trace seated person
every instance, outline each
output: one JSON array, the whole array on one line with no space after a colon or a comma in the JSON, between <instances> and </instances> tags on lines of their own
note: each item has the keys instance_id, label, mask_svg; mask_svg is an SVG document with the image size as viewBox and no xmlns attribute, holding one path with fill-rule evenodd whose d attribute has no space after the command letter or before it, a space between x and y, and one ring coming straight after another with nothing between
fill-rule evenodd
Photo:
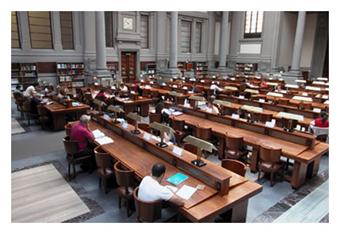
<instances>
[{"instance_id":1,"label":"seated person","mask_svg":"<svg viewBox=\"0 0 340 234\"><path fill-rule=\"evenodd\" d=\"M124 92L128 92L128 87L122 83L120 85L120 90Z\"/></svg>"},{"instance_id":2,"label":"seated person","mask_svg":"<svg viewBox=\"0 0 340 234\"><path fill-rule=\"evenodd\" d=\"M214 105L212 101L208 101L206 106L205 104L201 109L205 111L210 113L219 114L220 112L217 106Z\"/></svg>"},{"instance_id":3,"label":"seated person","mask_svg":"<svg viewBox=\"0 0 340 234\"><path fill-rule=\"evenodd\" d=\"M321 112L321 117L314 120L314 126L322 128L328 128L329 126L328 114L324 111Z\"/></svg>"},{"instance_id":4,"label":"seated person","mask_svg":"<svg viewBox=\"0 0 340 234\"><path fill-rule=\"evenodd\" d=\"M29 85L26 90L24 92L24 97L31 98L32 98L34 94L36 94L38 89L39 89L40 86L38 82L33 83L30 87Z\"/></svg>"},{"instance_id":5,"label":"seated person","mask_svg":"<svg viewBox=\"0 0 340 234\"><path fill-rule=\"evenodd\" d=\"M260 85L259 85L261 89L267 89L268 87L267 83L265 81L261 81Z\"/></svg>"},{"instance_id":6,"label":"seated person","mask_svg":"<svg viewBox=\"0 0 340 234\"><path fill-rule=\"evenodd\" d=\"M83 156L86 155L93 155L93 159L86 163L86 164L82 165L82 169L85 170L90 170L90 171L94 170L95 166L94 149L95 145L93 144L94 138L94 137L93 133L89 130L89 126L90 116L86 115L82 115L80 118L80 121L72 126L70 136L70 140L79 142L78 143L78 150L77 157Z\"/></svg>"},{"instance_id":7,"label":"seated person","mask_svg":"<svg viewBox=\"0 0 340 234\"><path fill-rule=\"evenodd\" d=\"M161 114L161 122L168 122L169 118L169 116L164 110L165 108L163 98L160 98L155 107L155 113L157 114Z\"/></svg>"},{"instance_id":8,"label":"seated person","mask_svg":"<svg viewBox=\"0 0 340 234\"><path fill-rule=\"evenodd\" d=\"M97 95L96 94L95 99L99 99L98 100L106 102L108 98L107 97L105 93L104 89L101 89Z\"/></svg>"},{"instance_id":9,"label":"seated person","mask_svg":"<svg viewBox=\"0 0 340 234\"><path fill-rule=\"evenodd\" d=\"M210 90L213 90L213 92L215 96L219 93L217 92L221 92L223 89L218 86L215 81L213 81L210 87Z\"/></svg>"},{"instance_id":10,"label":"seated person","mask_svg":"<svg viewBox=\"0 0 340 234\"><path fill-rule=\"evenodd\" d=\"M175 194L168 188L167 187L160 184L164 176L166 169L164 165L160 163L153 164L151 176L145 176L141 182L139 186L138 198L143 201L146 202L152 202L161 200L168 201L174 204L179 206L183 206L184 204L183 200Z\"/></svg>"}]
</instances>

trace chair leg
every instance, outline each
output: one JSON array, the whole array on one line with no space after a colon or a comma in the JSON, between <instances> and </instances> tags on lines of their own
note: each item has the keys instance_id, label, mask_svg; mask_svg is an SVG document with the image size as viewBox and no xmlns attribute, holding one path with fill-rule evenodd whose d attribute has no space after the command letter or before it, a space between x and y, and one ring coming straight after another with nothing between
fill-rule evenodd
<instances>
[{"instance_id":1,"label":"chair leg","mask_svg":"<svg viewBox=\"0 0 340 234\"><path fill-rule=\"evenodd\" d=\"M106 178L103 178L102 181L105 194L109 193L108 192L107 186L107 182Z\"/></svg>"},{"instance_id":2,"label":"chair leg","mask_svg":"<svg viewBox=\"0 0 340 234\"><path fill-rule=\"evenodd\" d=\"M274 184L274 172L271 172L270 176L270 180L271 188Z\"/></svg>"},{"instance_id":3,"label":"chair leg","mask_svg":"<svg viewBox=\"0 0 340 234\"><path fill-rule=\"evenodd\" d=\"M68 177L71 181L71 164L72 163L68 162Z\"/></svg>"},{"instance_id":4,"label":"chair leg","mask_svg":"<svg viewBox=\"0 0 340 234\"><path fill-rule=\"evenodd\" d=\"M260 180L260 176L261 172L259 169L258 174L258 179L256 180Z\"/></svg>"},{"instance_id":5,"label":"chair leg","mask_svg":"<svg viewBox=\"0 0 340 234\"><path fill-rule=\"evenodd\" d=\"M118 198L119 209L121 209L121 197Z\"/></svg>"},{"instance_id":6,"label":"chair leg","mask_svg":"<svg viewBox=\"0 0 340 234\"><path fill-rule=\"evenodd\" d=\"M99 179L98 184L99 188L101 188L102 178L100 176Z\"/></svg>"},{"instance_id":7,"label":"chair leg","mask_svg":"<svg viewBox=\"0 0 340 234\"><path fill-rule=\"evenodd\" d=\"M73 178L77 177L76 176L76 174L75 163L72 163L73 171Z\"/></svg>"}]
</instances>

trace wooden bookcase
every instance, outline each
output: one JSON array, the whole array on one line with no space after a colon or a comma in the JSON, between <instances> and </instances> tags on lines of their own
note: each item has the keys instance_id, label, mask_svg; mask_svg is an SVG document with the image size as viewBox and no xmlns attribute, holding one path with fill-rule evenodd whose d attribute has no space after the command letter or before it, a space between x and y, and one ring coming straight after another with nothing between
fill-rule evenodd
<instances>
[{"instance_id":1,"label":"wooden bookcase","mask_svg":"<svg viewBox=\"0 0 340 234\"><path fill-rule=\"evenodd\" d=\"M11 79L11 83L12 85L16 85L18 84L22 85L22 88L25 89L29 86L36 82L37 82L38 78L37 67L36 63L12 63Z\"/></svg>"},{"instance_id":2,"label":"wooden bookcase","mask_svg":"<svg viewBox=\"0 0 340 234\"><path fill-rule=\"evenodd\" d=\"M117 68L119 68L119 64L118 62L108 61L107 64L107 69L110 71L112 78L116 77L116 75L119 69Z\"/></svg>"},{"instance_id":3,"label":"wooden bookcase","mask_svg":"<svg viewBox=\"0 0 340 234\"><path fill-rule=\"evenodd\" d=\"M237 63L235 67L235 72L237 73L241 73L245 75L254 75L257 70L258 66L256 63Z\"/></svg>"},{"instance_id":4,"label":"wooden bookcase","mask_svg":"<svg viewBox=\"0 0 340 234\"><path fill-rule=\"evenodd\" d=\"M208 70L208 66L206 62L198 62L194 63L195 78L196 77L198 79L203 79L207 74Z\"/></svg>"},{"instance_id":5,"label":"wooden bookcase","mask_svg":"<svg viewBox=\"0 0 340 234\"><path fill-rule=\"evenodd\" d=\"M72 88L75 87L83 87L85 86L84 75L84 64L82 63L58 63L56 64L57 68L57 75L59 83L60 86Z\"/></svg>"}]
</instances>

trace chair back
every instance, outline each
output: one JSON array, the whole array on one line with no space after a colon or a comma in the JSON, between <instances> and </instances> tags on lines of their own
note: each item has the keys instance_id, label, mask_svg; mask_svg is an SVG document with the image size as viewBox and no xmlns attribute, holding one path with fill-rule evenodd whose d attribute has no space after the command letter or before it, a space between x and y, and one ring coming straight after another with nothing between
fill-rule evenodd
<instances>
[{"instance_id":1,"label":"chair back","mask_svg":"<svg viewBox=\"0 0 340 234\"><path fill-rule=\"evenodd\" d=\"M149 133L151 132L149 124L145 123L139 123L138 126L138 128L146 132L150 132Z\"/></svg>"},{"instance_id":2,"label":"chair back","mask_svg":"<svg viewBox=\"0 0 340 234\"><path fill-rule=\"evenodd\" d=\"M196 155L197 155L197 147L188 143L184 143L183 148L184 146L184 149Z\"/></svg>"},{"instance_id":3,"label":"chair back","mask_svg":"<svg viewBox=\"0 0 340 234\"><path fill-rule=\"evenodd\" d=\"M41 116L47 116L47 112L46 107L45 109L43 105L38 105L37 107L38 115Z\"/></svg>"},{"instance_id":4,"label":"chair back","mask_svg":"<svg viewBox=\"0 0 340 234\"><path fill-rule=\"evenodd\" d=\"M126 188L126 191L128 187L133 187L135 183L134 178L134 171L128 169L123 167L123 166L120 162L116 162L114 165L114 169L116 178L116 181L118 185Z\"/></svg>"},{"instance_id":5,"label":"chair back","mask_svg":"<svg viewBox=\"0 0 340 234\"><path fill-rule=\"evenodd\" d=\"M31 110L31 108L30 101L24 101L23 104L23 111L26 112L30 112Z\"/></svg>"},{"instance_id":6,"label":"chair back","mask_svg":"<svg viewBox=\"0 0 340 234\"><path fill-rule=\"evenodd\" d=\"M310 102L304 102L302 101L299 105L299 109L305 110L309 110L312 109L312 103Z\"/></svg>"},{"instance_id":7,"label":"chair back","mask_svg":"<svg viewBox=\"0 0 340 234\"><path fill-rule=\"evenodd\" d=\"M239 175L244 177L246 172L246 165L243 163L237 160L229 159L223 159L221 162L221 166L224 168L229 170Z\"/></svg>"},{"instance_id":8,"label":"chair back","mask_svg":"<svg viewBox=\"0 0 340 234\"><path fill-rule=\"evenodd\" d=\"M72 127L72 124L71 123L67 123L64 127L66 135L66 136L70 136Z\"/></svg>"},{"instance_id":9,"label":"chair back","mask_svg":"<svg viewBox=\"0 0 340 234\"><path fill-rule=\"evenodd\" d=\"M71 141L69 136L67 136L63 138L63 140L65 151L67 154L72 156L78 152L78 142L76 141Z\"/></svg>"},{"instance_id":10,"label":"chair back","mask_svg":"<svg viewBox=\"0 0 340 234\"><path fill-rule=\"evenodd\" d=\"M150 123L155 122L161 123L161 114L151 113L149 113L149 117Z\"/></svg>"},{"instance_id":11,"label":"chair back","mask_svg":"<svg viewBox=\"0 0 340 234\"><path fill-rule=\"evenodd\" d=\"M156 220L161 218L161 207L162 205L161 201L147 202L141 201L138 197L138 193L139 187L136 187L133 193L137 215L137 217L138 221L143 222L152 222Z\"/></svg>"},{"instance_id":12,"label":"chair back","mask_svg":"<svg viewBox=\"0 0 340 234\"><path fill-rule=\"evenodd\" d=\"M202 127L198 125L197 127L196 125L195 137L202 139L206 141L207 141L211 138L212 132L212 128L210 127Z\"/></svg>"},{"instance_id":13,"label":"chair back","mask_svg":"<svg viewBox=\"0 0 340 234\"><path fill-rule=\"evenodd\" d=\"M175 118L172 118L172 123L171 121L172 127L173 129L179 131L183 131L184 129L185 121L183 120L179 120Z\"/></svg>"},{"instance_id":14,"label":"chair back","mask_svg":"<svg viewBox=\"0 0 340 234\"><path fill-rule=\"evenodd\" d=\"M242 149L243 147L244 149L244 144L243 137L242 137L227 135L225 139L226 139L225 144L226 144L226 148L229 150L238 151Z\"/></svg>"},{"instance_id":15,"label":"chair back","mask_svg":"<svg viewBox=\"0 0 340 234\"><path fill-rule=\"evenodd\" d=\"M273 116L271 115L273 114L264 113L259 114L261 115L260 120L262 123L266 123L267 121L271 121Z\"/></svg>"},{"instance_id":16,"label":"chair back","mask_svg":"<svg viewBox=\"0 0 340 234\"><path fill-rule=\"evenodd\" d=\"M106 175L106 169L111 167L111 156L101 148L103 147L99 145L94 150L96 163L98 168L102 171L102 174Z\"/></svg>"},{"instance_id":17,"label":"chair back","mask_svg":"<svg viewBox=\"0 0 340 234\"><path fill-rule=\"evenodd\" d=\"M280 148L274 148L263 145L261 145L260 150L260 161L265 162L267 162L273 164L280 162L280 159L282 151Z\"/></svg>"}]
</instances>

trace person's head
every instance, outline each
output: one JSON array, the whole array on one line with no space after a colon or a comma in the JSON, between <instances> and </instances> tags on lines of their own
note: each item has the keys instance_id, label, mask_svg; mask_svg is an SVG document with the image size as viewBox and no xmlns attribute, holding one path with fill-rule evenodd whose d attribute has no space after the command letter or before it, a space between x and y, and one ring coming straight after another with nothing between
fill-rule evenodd
<instances>
[{"instance_id":1,"label":"person's head","mask_svg":"<svg viewBox=\"0 0 340 234\"><path fill-rule=\"evenodd\" d=\"M321 114L322 121L325 122L327 119L328 121L328 115L326 111L322 111Z\"/></svg>"},{"instance_id":2,"label":"person's head","mask_svg":"<svg viewBox=\"0 0 340 234\"><path fill-rule=\"evenodd\" d=\"M99 93L104 93L105 91L105 89L103 88L101 89L100 89Z\"/></svg>"},{"instance_id":3,"label":"person's head","mask_svg":"<svg viewBox=\"0 0 340 234\"><path fill-rule=\"evenodd\" d=\"M80 119L80 123L83 125L87 126L89 123L91 119L92 118L88 115L85 115L85 114L81 116Z\"/></svg>"},{"instance_id":4,"label":"person's head","mask_svg":"<svg viewBox=\"0 0 340 234\"><path fill-rule=\"evenodd\" d=\"M162 179L164 175L166 170L165 166L161 163L157 163L153 165L152 170L152 176L160 182Z\"/></svg>"},{"instance_id":5,"label":"person's head","mask_svg":"<svg viewBox=\"0 0 340 234\"><path fill-rule=\"evenodd\" d=\"M36 88L36 87L40 86L38 82L34 82L32 85Z\"/></svg>"},{"instance_id":6,"label":"person's head","mask_svg":"<svg viewBox=\"0 0 340 234\"><path fill-rule=\"evenodd\" d=\"M21 88L21 86L20 85L16 85L16 90L20 90Z\"/></svg>"}]
</instances>

